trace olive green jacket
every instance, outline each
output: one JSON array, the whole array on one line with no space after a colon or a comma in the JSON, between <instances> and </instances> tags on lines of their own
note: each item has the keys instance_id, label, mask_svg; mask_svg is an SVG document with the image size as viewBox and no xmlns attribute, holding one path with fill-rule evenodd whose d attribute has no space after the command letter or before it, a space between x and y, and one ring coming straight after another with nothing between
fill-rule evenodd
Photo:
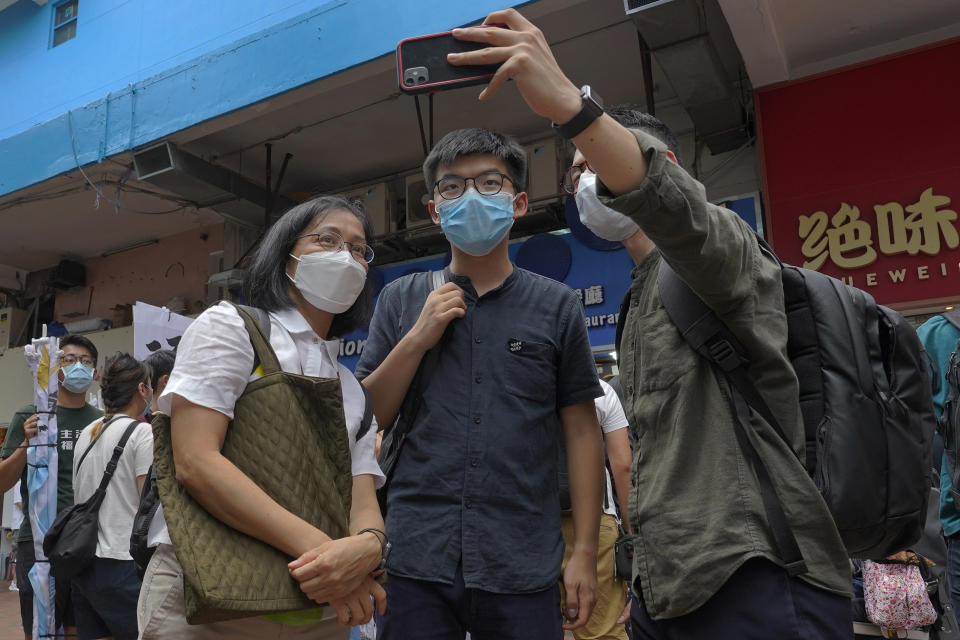
<instances>
[{"instance_id":1,"label":"olive green jacket","mask_svg":"<svg viewBox=\"0 0 960 640\"><path fill-rule=\"evenodd\" d=\"M733 212L707 202L703 186L667 158L664 145L650 135L633 130L648 162L648 174L639 189L615 198L601 186L604 203L633 219L658 247L633 270L632 300L625 316L621 352L621 381L636 449L633 461L629 517L637 536L634 563L635 588L641 591L648 613L656 619L682 616L702 606L746 560L760 556L782 565L775 553L755 474L737 443L729 385L685 342L666 314L658 292L657 277L662 260L667 260L676 272L716 313L750 353L752 380L792 441L788 445L754 412L752 422L766 463L809 570L802 578L816 587L850 597L851 579L848 558L827 507L801 462L804 442L796 376L786 355L787 328L779 265L761 249L751 228Z\"/></svg>"}]
</instances>

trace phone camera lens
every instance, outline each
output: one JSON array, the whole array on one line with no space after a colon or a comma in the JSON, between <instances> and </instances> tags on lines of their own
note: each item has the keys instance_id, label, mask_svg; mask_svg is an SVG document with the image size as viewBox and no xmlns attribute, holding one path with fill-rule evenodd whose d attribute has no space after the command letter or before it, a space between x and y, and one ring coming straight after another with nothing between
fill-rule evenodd
<instances>
[{"instance_id":1,"label":"phone camera lens","mask_svg":"<svg viewBox=\"0 0 960 640\"><path fill-rule=\"evenodd\" d=\"M413 85L414 83L413 79L409 77L405 79L405 84L409 85Z\"/></svg>"},{"instance_id":2,"label":"phone camera lens","mask_svg":"<svg viewBox=\"0 0 960 640\"><path fill-rule=\"evenodd\" d=\"M427 79L423 76L418 76L417 81L421 84L425 82L426 80Z\"/></svg>"}]
</instances>

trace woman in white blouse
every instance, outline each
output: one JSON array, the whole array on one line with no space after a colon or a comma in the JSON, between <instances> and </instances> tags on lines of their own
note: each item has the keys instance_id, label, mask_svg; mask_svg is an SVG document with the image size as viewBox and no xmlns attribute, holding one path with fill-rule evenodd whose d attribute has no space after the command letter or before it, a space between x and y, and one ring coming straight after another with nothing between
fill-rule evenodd
<instances>
[{"instance_id":1,"label":"woman in white blouse","mask_svg":"<svg viewBox=\"0 0 960 640\"><path fill-rule=\"evenodd\" d=\"M91 498L100 484L105 470L126 430L134 425L105 492L105 496L98 513L98 537L95 560L73 580L72 595L79 639L84 640L107 638L134 640L137 636L136 607L141 586L129 549L130 534L146 474L153 460L153 438L150 425L136 419L146 411L152 400L150 369L127 353L118 353L106 361L100 383L105 415L84 428L75 444L73 485L75 502L82 503Z\"/></svg>"},{"instance_id":2,"label":"woman in white blouse","mask_svg":"<svg viewBox=\"0 0 960 640\"><path fill-rule=\"evenodd\" d=\"M238 398L253 378L254 352L241 317L233 306L224 302L203 312L186 331L178 347L175 366L159 401L159 409L171 416L171 436L178 479L195 500L217 519L284 552L291 560L291 573L311 600L332 605L341 624L359 624L370 620L375 603L383 611L386 594L370 575L380 566L386 539L374 489L384 481L375 457L376 423L357 440L364 409L364 392L350 371L338 363L339 338L368 321L373 296L366 276L372 253L365 241L372 233L364 214L353 204L339 197L320 197L293 208L271 227L254 254L246 282L249 304L269 312L271 325L269 341L284 371L315 377L340 377L351 456L353 479L349 537L334 540L276 503L220 452ZM203 625L186 624L182 588L182 574L167 533L162 530L153 541L159 543L144 576L138 611L141 638L247 638L316 636L317 623L302 620L290 627L261 617Z\"/></svg>"}]
</instances>

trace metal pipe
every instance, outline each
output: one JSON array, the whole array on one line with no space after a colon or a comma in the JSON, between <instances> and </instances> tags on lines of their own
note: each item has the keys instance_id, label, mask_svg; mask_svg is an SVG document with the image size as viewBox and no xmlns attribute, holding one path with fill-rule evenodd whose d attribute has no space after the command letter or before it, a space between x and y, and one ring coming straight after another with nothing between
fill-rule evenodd
<instances>
[{"instance_id":1,"label":"metal pipe","mask_svg":"<svg viewBox=\"0 0 960 640\"><path fill-rule=\"evenodd\" d=\"M640 47L642 72L646 101L646 105L647 111L651 116L655 116L655 107L654 88L652 70L652 53L641 33L638 30L637 34Z\"/></svg>"},{"instance_id":2,"label":"metal pipe","mask_svg":"<svg viewBox=\"0 0 960 640\"><path fill-rule=\"evenodd\" d=\"M413 97L416 107L417 116L424 158L428 155L429 151L427 144L421 108L418 95L414 95Z\"/></svg>"},{"instance_id":3,"label":"metal pipe","mask_svg":"<svg viewBox=\"0 0 960 640\"><path fill-rule=\"evenodd\" d=\"M428 100L429 134L429 145L432 150L434 143L434 91L429 94Z\"/></svg>"},{"instance_id":4,"label":"metal pipe","mask_svg":"<svg viewBox=\"0 0 960 640\"><path fill-rule=\"evenodd\" d=\"M279 193L280 187L284 177L289 161L294 155L290 153L286 153L283 159L281 166L275 185L273 189L273 193Z\"/></svg>"},{"instance_id":5,"label":"metal pipe","mask_svg":"<svg viewBox=\"0 0 960 640\"><path fill-rule=\"evenodd\" d=\"M273 194L271 189L272 177L272 143L265 143L266 152L265 171L265 180L266 198L264 222L264 230L269 229L273 202Z\"/></svg>"}]
</instances>

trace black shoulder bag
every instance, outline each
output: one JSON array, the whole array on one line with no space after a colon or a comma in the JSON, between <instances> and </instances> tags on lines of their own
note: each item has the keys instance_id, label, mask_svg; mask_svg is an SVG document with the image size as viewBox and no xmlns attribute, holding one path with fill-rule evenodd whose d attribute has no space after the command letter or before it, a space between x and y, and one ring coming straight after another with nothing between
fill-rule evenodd
<instances>
[{"instance_id":1,"label":"black shoulder bag","mask_svg":"<svg viewBox=\"0 0 960 640\"><path fill-rule=\"evenodd\" d=\"M127 418L131 421L115 448L111 459L108 463L99 486L91 497L85 502L71 506L59 513L43 540L43 551L50 563L56 577L62 580L69 580L84 570L95 557L99 528L98 515L108 485L116 469L120 457L128 440L139 423L136 419ZM77 472L99 438L90 443L77 465ZM121 416L117 416L108 421L101 430L100 438L108 427Z\"/></svg>"}]
</instances>

